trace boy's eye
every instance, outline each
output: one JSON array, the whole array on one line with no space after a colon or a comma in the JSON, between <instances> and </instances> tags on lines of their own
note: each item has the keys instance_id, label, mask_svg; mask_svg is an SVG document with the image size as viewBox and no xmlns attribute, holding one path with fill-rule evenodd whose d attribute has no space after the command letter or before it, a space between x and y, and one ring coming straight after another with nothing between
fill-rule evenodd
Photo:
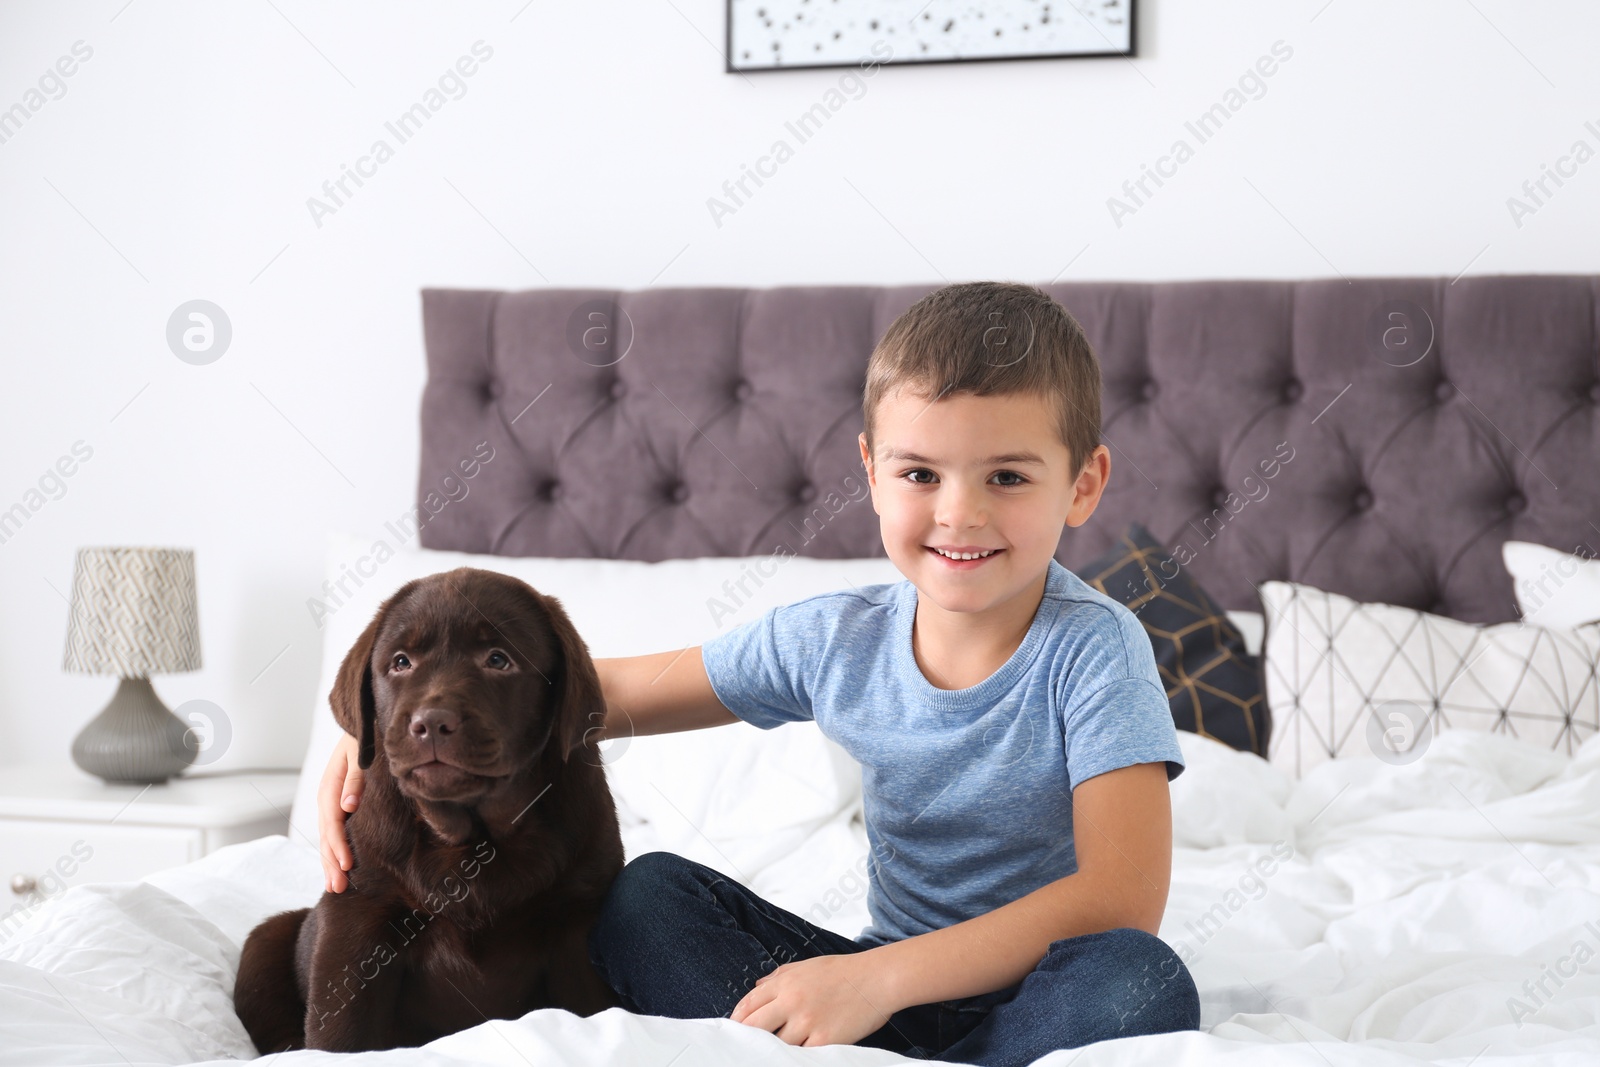
<instances>
[{"instance_id":1,"label":"boy's eye","mask_svg":"<svg viewBox=\"0 0 1600 1067\"><path fill-rule=\"evenodd\" d=\"M1005 479L997 483L1002 487L1009 488L1018 487L1027 483L1027 478L1014 471L1004 470L995 473L994 478ZM918 468L906 471L902 476L917 485L933 485L936 478L930 470ZM921 480L917 475L929 475L928 480Z\"/></svg>"}]
</instances>

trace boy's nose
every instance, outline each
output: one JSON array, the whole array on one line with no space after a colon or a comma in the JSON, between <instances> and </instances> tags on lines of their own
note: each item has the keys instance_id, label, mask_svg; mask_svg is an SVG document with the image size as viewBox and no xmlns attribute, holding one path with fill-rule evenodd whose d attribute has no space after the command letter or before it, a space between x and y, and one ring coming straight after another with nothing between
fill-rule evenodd
<instances>
[{"instance_id":1,"label":"boy's nose","mask_svg":"<svg viewBox=\"0 0 1600 1067\"><path fill-rule=\"evenodd\" d=\"M970 487L958 481L947 481L941 488L936 502L935 519L940 525L958 528L982 525L986 517L986 506L981 487Z\"/></svg>"}]
</instances>

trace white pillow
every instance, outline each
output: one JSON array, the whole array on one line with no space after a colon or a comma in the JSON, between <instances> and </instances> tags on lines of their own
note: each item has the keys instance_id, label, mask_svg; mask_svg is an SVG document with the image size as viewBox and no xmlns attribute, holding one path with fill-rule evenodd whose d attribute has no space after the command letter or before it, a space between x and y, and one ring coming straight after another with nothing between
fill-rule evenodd
<instances>
[{"instance_id":1,"label":"white pillow","mask_svg":"<svg viewBox=\"0 0 1600 1067\"><path fill-rule=\"evenodd\" d=\"M1593 677L1600 660L1600 623L1569 629L1539 627L1520 622L1481 626L1394 605L1364 603L1298 583L1267 581L1260 586L1267 622L1264 663L1267 699L1274 721L1268 759L1294 777L1335 756L1364 755L1402 764L1420 757L1436 729L1465 728L1502 733L1569 754L1600 729L1600 693Z\"/></svg>"},{"instance_id":2,"label":"white pillow","mask_svg":"<svg viewBox=\"0 0 1600 1067\"><path fill-rule=\"evenodd\" d=\"M1265 623L1263 614L1255 611L1241 610L1227 610L1226 615L1240 632L1246 647L1246 651L1252 655L1259 655L1262 647Z\"/></svg>"},{"instance_id":3,"label":"white pillow","mask_svg":"<svg viewBox=\"0 0 1600 1067\"><path fill-rule=\"evenodd\" d=\"M465 565L510 574L559 600L596 659L684 649L761 616L767 609L830 590L904 580L888 559L829 560L778 556L683 559L653 563L599 559L522 558L383 546L381 554L373 540L330 531L326 567L329 615L324 618L322 667L310 741L291 815L291 834L317 842L316 791L340 730L327 701L340 664L384 599L408 580ZM739 722L707 730L616 740L603 745L609 780L624 822L653 822L651 840L737 877L763 867L840 811L860 803L860 770L854 760L810 723L791 723L768 731Z\"/></svg>"},{"instance_id":4,"label":"white pillow","mask_svg":"<svg viewBox=\"0 0 1600 1067\"><path fill-rule=\"evenodd\" d=\"M1515 597L1524 620L1542 626L1570 628L1600 620L1600 561L1528 542L1506 541L1502 548L1503 560L1513 579Z\"/></svg>"},{"instance_id":5,"label":"white pillow","mask_svg":"<svg viewBox=\"0 0 1600 1067\"><path fill-rule=\"evenodd\" d=\"M1285 810L1293 784L1283 771L1249 752L1239 751L1210 737L1179 730L1177 739L1185 761L1185 772L1170 783L1174 847L1208 849L1251 843L1270 844L1280 841L1295 845L1294 823Z\"/></svg>"}]
</instances>

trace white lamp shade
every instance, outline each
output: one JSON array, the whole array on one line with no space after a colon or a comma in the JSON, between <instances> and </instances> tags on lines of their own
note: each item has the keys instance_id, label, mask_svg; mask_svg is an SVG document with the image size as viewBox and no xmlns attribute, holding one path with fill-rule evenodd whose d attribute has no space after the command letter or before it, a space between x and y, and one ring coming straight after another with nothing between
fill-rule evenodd
<instances>
[{"instance_id":1,"label":"white lamp shade","mask_svg":"<svg viewBox=\"0 0 1600 1067\"><path fill-rule=\"evenodd\" d=\"M69 626L63 668L70 672L114 675L129 678L196 670L201 666L194 558L192 549L135 547L79 548L76 558L71 596Z\"/></svg>"}]
</instances>

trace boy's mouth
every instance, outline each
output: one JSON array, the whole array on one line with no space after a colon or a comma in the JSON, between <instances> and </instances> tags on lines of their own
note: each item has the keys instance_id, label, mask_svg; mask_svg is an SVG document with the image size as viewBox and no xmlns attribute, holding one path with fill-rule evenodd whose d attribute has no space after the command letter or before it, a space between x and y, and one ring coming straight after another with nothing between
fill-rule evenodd
<instances>
[{"instance_id":1,"label":"boy's mouth","mask_svg":"<svg viewBox=\"0 0 1600 1067\"><path fill-rule=\"evenodd\" d=\"M1000 554L1004 549L992 549L979 546L925 546L926 550L940 560L941 564L956 570L968 570L975 569Z\"/></svg>"}]
</instances>

